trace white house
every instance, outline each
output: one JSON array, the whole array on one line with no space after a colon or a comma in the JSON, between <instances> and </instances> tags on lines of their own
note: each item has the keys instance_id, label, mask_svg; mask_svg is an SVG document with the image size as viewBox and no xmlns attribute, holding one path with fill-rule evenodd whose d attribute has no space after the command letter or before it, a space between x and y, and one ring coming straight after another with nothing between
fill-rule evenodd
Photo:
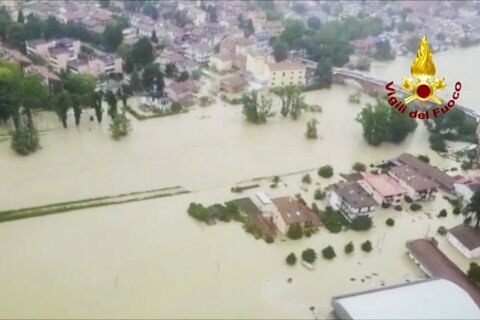
<instances>
[{"instance_id":1,"label":"white house","mask_svg":"<svg viewBox=\"0 0 480 320\"><path fill-rule=\"evenodd\" d=\"M469 226L463 225L459 225L449 230L447 237L447 240L459 251L463 254L466 258L471 259L480 257L480 230L477 230Z\"/></svg>"},{"instance_id":2,"label":"white house","mask_svg":"<svg viewBox=\"0 0 480 320\"><path fill-rule=\"evenodd\" d=\"M399 184L396 180L385 174L380 174L362 173L363 179L358 181L359 185L379 204L386 208L393 206L400 205L406 192Z\"/></svg>"},{"instance_id":3,"label":"white house","mask_svg":"<svg viewBox=\"0 0 480 320\"><path fill-rule=\"evenodd\" d=\"M401 187L406 190L408 196L412 198L414 201L421 200L431 200L435 199L435 195L440 185L435 181L426 176L423 175L409 166L407 165L400 165L390 169L389 174L396 180L397 180Z\"/></svg>"},{"instance_id":4,"label":"white house","mask_svg":"<svg viewBox=\"0 0 480 320\"><path fill-rule=\"evenodd\" d=\"M471 199L475 192L479 191L480 189L480 180L476 178L472 178L474 179L463 179L458 181L454 183L454 186L456 194L462 197L465 201L470 202Z\"/></svg>"},{"instance_id":5,"label":"white house","mask_svg":"<svg viewBox=\"0 0 480 320\"><path fill-rule=\"evenodd\" d=\"M331 191L329 201L333 209L340 210L345 217L350 221L360 216L373 216L375 209L376 203L372 197L356 182L342 183L344 182L334 185Z\"/></svg>"},{"instance_id":6,"label":"white house","mask_svg":"<svg viewBox=\"0 0 480 320\"><path fill-rule=\"evenodd\" d=\"M145 105L154 110L163 112L170 111L171 103L171 101L165 93L160 91L149 93L140 98L141 105Z\"/></svg>"},{"instance_id":7,"label":"white house","mask_svg":"<svg viewBox=\"0 0 480 320\"><path fill-rule=\"evenodd\" d=\"M207 44L203 42L198 43L190 45L186 47L185 52L186 57L193 60L194 61L201 64L208 64L210 58L213 54L213 48Z\"/></svg>"}]
</instances>

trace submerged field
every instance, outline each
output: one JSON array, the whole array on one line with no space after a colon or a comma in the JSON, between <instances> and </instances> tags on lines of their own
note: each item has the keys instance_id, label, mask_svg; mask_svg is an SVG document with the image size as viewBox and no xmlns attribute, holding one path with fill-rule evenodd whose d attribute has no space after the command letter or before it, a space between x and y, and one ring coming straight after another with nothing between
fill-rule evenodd
<instances>
[{"instance_id":1,"label":"submerged field","mask_svg":"<svg viewBox=\"0 0 480 320\"><path fill-rule=\"evenodd\" d=\"M185 114L142 121L132 120L133 132L126 139L116 142L109 137L107 125L100 127L85 116L81 128L62 129L55 115L48 113L37 114L36 124L41 131L42 150L26 158L17 156L10 150L8 141L0 141L0 166L2 174L0 211L16 209L180 185L192 193L119 205L94 208L0 224L0 284L0 317L72 318L89 317L159 318L313 318L310 306L315 306L315 315L321 318L329 316L331 296L380 286L382 281L387 285L422 277L422 273L404 254L406 240L434 235L439 225L451 227L461 222L462 217L451 214L451 206L439 196L437 201L426 204L421 212L379 211L375 217L373 229L364 233L351 231L331 235L324 227L311 238L267 244L248 235L235 223L205 226L191 219L185 211L192 200L209 205L265 190L279 196L302 192L310 205L315 184L319 183L322 187L339 180L338 172L348 172L354 162L373 163L405 152L428 155L433 163L443 169L459 167L458 163L440 157L428 148L428 133L422 124L400 145L369 146L363 141L361 127L354 119L364 103L372 100L362 96L362 105L348 104L348 96L355 88L334 85L332 89L307 93L307 102L323 106L323 112L303 114L298 121L277 116L261 126L251 125L242 120L241 108L218 103L210 107L197 108ZM334 166L336 175L328 180L320 178L312 171L313 183L306 192L299 189L302 173L283 177L278 189L272 190L263 181L261 188L250 190L240 195L229 192L236 182L267 176L280 175L326 165ZM319 257L314 272L300 266L288 267L283 260L292 251L298 255L309 246L318 252L332 244L338 256L330 262ZM305 123L313 117L319 121L319 140L313 141L305 139ZM464 269L469 263L439 236L441 249ZM374 250L368 254L360 251L360 243L366 240L372 241ZM379 65L371 72L392 76L392 67ZM355 243L355 251L350 257L343 254L343 246L350 241ZM443 207L449 211L447 218L435 217ZM384 220L394 216L395 227L387 227ZM0 134L8 133L8 127L1 124Z\"/></svg>"}]
</instances>

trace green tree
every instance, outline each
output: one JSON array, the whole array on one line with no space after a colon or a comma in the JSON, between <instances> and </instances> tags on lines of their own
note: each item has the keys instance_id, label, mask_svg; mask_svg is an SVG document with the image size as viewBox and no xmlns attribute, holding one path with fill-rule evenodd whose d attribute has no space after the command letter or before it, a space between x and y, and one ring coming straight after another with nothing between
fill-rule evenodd
<instances>
[{"instance_id":1,"label":"green tree","mask_svg":"<svg viewBox=\"0 0 480 320\"><path fill-rule=\"evenodd\" d=\"M467 211L473 214L475 218L476 222L475 223L475 229L479 229L478 228L480 224L480 191L476 191L472 197L470 202L467 206Z\"/></svg>"},{"instance_id":2,"label":"green tree","mask_svg":"<svg viewBox=\"0 0 480 320\"><path fill-rule=\"evenodd\" d=\"M355 162L353 166L352 165L352 169L358 172L362 172L366 171L366 165L360 162Z\"/></svg>"},{"instance_id":3,"label":"green tree","mask_svg":"<svg viewBox=\"0 0 480 320\"><path fill-rule=\"evenodd\" d=\"M318 171L319 176L323 177L324 178L331 178L333 175L334 174L333 169L330 165L326 165L321 167L320 167Z\"/></svg>"},{"instance_id":4,"label":"green tree","mask_svg":"<svg viewBox=\"0 0 480 320\"><path fill-rule=\"evenodd\" d=\"M167 63L165 67L165 76L169 78L173 78L176 74L177 72L177 68L175 64L173 63Z\"/></svg>"},{"instance_id":5,"label":"green tree","mask_svg":"<svg viewBox=\"0 0 480 320\"><path fill-rule=\"evenodd\" d=\"M22 124L16 129L12 135L11 146L14 151L21 155L27 155L31 153L36 151L39 147L39 138L37 133L33 125L28 125Z\"/></svg>"},{"instance_id":6,"label":"green tree","mask_svg":"<svg viewBox=\"0 0 480 320\"><path fill-rule=\"evenodd\" d=\"M109 8L110 6L110 0L98 0L99 3L101 8Z\"/></svg>"},{"instance_id":7,"label":"green tree","mask_svg":"<svg viewBox=\"0 0 480 320\"><path fill-rule=\"evenodd\" d=\"M283 61L283 60L287 59L288 55L288 47L284 42L280 41L275 41L273 47L273 54L276 61L277 62Z\"/></svg>"},{"instance_id":8,"label":"green tree","mask_svg":"<svg viewBox=\"0 0 480 320\"><path fill-rule=\"evenodd\" d=\"M322 255L325 259L330 260L336 257L336 254L334 248L331 246L326 246L322 251Z\"/></svg>"},{"instance_id":9,"label":"green tree","mask_svg":"<svg viewBox=\"0 0 480 320\"><path fill-rule=\"evenodd\" d=\"M361 249L365 252L369 252L373 249L372 246L371 242L368 240L364 242L361 245Z\"/></svg>"},{"instance_id":10,"label":"green tree","mask_svg":"<svg viewBox=\"0 0 480 320\"><path fill-rule=\"evenodd\" d=\"M286 263L289 265L295 265L295 264L297 260L297 259L294 253L293 252L289 254L286 258Z\"/></svg>"},{"instance_id":11,"label":"green tree","mask_svg":"<svg viewBox=\"0 0 480 320\"><path fill-rule=\"evenodd\" d=\"M107 51L116 51L119 46L122 42L123 40L122 27L115 21L108 23L103 33L102 37L102 41L103 45Z\"/></svg>"},{"instance_id":12,"label":"green tree","mask_svg":"<svg viewBox=\"0 0 480 320\"><path fill-rule=\"evenodd\" d=\"M374 57L379 60L389 60L394 59L395 56L393 52L392 53L392 48L389 40L387 39L386 39L382 41L378 41L375 46L375 52Z\"/></svg>"},{"instance_id":13,"label":"green tree","mask_svg":"<svg viewBox=\"0 0 480 320\"><path fill-rule=\"evenodd\" d=\"M53 16L49 16L45 22L44 37L49 40L50 39L56 38L62 36L63 31L62 30L62 26L58 20L54 17Z\"/></svg>"},{"instance_id":14,"label":"green tree","mask_svg":"<svg viewBox=\"0 0 480 320\"><path fill-rule=\"evenodd\" d=\"M470 279L478 285L480 282L480 266L476 263L471 261L469 269L467 272L467 275L469 279Z\"/></svg>"},{"instance_id":15,"label":"green tree","mask_svg":"<svg viewBox=\"0 0 480 320\"><path fill-rule=\"evenodd\" d=\"M105 96L105 100L107 103L109 107L107 114L114 120L117 117L118 113L118 107L117 109L118 100L116 96L113 92L109 90L109 91L106 92Z\"/></svg>"},{"instance_id":16,"label":"green tree","mask_svg":"<svg viewBox=\"0 0 480 320\"><path fill-rule=\"evenodd\" d=\"M22 10L19 10L18 13L17 18L17 22L21 24L24 24L24 15Z\"/></svg>"},{"instance_id":17,"label":"green tree","mask_svg":"<svg viewBox=\"0 0 480 320\"><path fill-rule=\"evenodd\" d=\"M67 128L67 125L68 111L72 106L72 101L69 94L65 91L62 91L54 96L52 101L52 105L54 110L57 114L64 128Z\"/></svg>"},{"instance_id":18,"label":"green tree","mask_svg":"<svg viewBox=\"0 0 480 320\"><path fill-rule=\"evenodd\" d=\"M82 111L82 107L90 105L91 98L94 94L96 85L96 78L90 75L86 74L69 74L66 79L64 83L64 89L68 92L70 96L72 101L72 105L74 112L75 120L75 124L78 126L80 122Z\"/></svg>"},{"instance_id":19,"label":"green tree","mask_svg":"<svg viewBox=\"0 0 480 320\"><path fill-rule=\"evenodd\" d=\"M362 231L369 230L372 226L373 223L371 218L368 216L359 216L354 219L353 220L351 225L352 229L358 231Z\"/></svg>"},{"instance_id":20,"label":"green tree","mask_svg":"<svg viewBox=\"0 0 480 320\"><path fill-rule=\"evenodd\" d=\"M249 94L244 94L242 98L243 106L243 112L249 122L257 123L258 124L265 123L267 119L271 114L270 112L272 103L272 99L268 97L263 93L259 99L257 91L253 91Z\"/></svg>"},{"instance_id":21,"label":"green tree","mask_svg":"<svg viewBox=\"0 0 480 320\"><path fill-rule=\"evenodd\" d=\"M290 239L295 240L302 238L302 237L304 233L303 229L300 224L293 224L293 225L289 227L287 234L287 235Z\"/></svg>"},{"instance_id":22,"label":"green tree","mask_svg":"<svg viewBox=\"0 0 480 320\"><path fill-rule=\"evenodd\" d=\"M318 121L315 119L311 119L311 120L307 122L307 129L306 134L307 138L312 139L317 139L318 135L317 132L317 125Z\"/></svg>"},{"instance_id":23,"label":"green tree","mask_svg":"<svg viewBox=\"0 0 480 320\"><path fill-rule=\"evenodd\" d=\"M312 16L308 18L307 22L307 26L311 29L317 30L320 29L321 25L321 22L319 18L314 16Z\"/></svg>"},{"instance_id":24,"label":"green tree","mask_svg":"<svg viewBox=\"0 0 480 320\"><path fill-rule=\"evenodd\" d=\"M389 217L386 221L386 225L390 226L394 226L395 223L394 219L390 218Z\"/></svg>"},{"instance_id":25,"label":"green tree","mask_svg":"<svg viewBox=\"0 0 480 320\"><path fill-rule=\"evenodd\" d=\"M350 241L350 242L346 244L344 248L344 252L347 254L351 254L354 250L354 246L352 241Z\"/></svg>"},{"instance_id":26,"label":"green tree","mask_svg":"<svg viewBox=\"0 0 480 320\"><path fill-rule=\"evenodd\" d=\"M285 44L290 48L297 48L300 46L303 35L305 30L305 26L303 21L299 19L288 19L285 25L285 28L281 35L280 34L279 40Z\"/></svg>"},{"instance_id":27,"label":"green tree","mask_svg":"<svg viewBox=\"0 0 480 320\"><path fill-rule=\"evenodd\" d=\"M116 114L111 124L109 129L110 129L112 137L117 140L118 139L124 136L128 135L128 134L131 130L131 126L130 121L126 116L125 112L121 112L123 113Z\"/></svg>"},{"instance_id":28,"label":"green tree","mask_svg":"<svg viewBox=\"0 0 480 320\"><path fill-rule=\"evenodd\" d=\"M159 40L158 40L155 30L153 30L151 36L151 42L157 44L158 44Z\"/></svg>"},{"instance_id":29,"label":"green tree","mask_svg":"<svg viewBox=\"0 0 480 320\"><path fill-rule=\"evenodd\" d=\"M148 16L154 20L157 20L159 17L159 13L156 7L153 3L145 3L142 8L142 11L144 15Z\"/></svg>"},{"instance_id":30,"label":"green tree","mask_svg":"<svg viewBox=\"0 0 480 320\"><path fill-rule=\"evenodd\" d=\"M153 48L148 38L144 37L143 37L137 41L133 46L132 51L132 58L134 63L137 64L144 66L148 64L149 63L153 62L154 58L153 53Z\"/></svg>"},{"instance_id":31,"label":"green tree","mask_svg":"<svg viewBox=\"0 0 480 320\"><path fill-rule=\"evenodd\" d=\"M313 249L309 248L302 252L302 260L308 263L313 264L317 258L317 254L316 253Z\"/></svg>"}]
</instances>

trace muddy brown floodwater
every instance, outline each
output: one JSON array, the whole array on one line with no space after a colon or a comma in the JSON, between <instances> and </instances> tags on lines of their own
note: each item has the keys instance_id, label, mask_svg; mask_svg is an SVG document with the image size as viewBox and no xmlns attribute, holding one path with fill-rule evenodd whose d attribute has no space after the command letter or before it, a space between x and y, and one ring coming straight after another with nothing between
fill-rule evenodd
<instances>
[{"instance_id":1,"label":"muddy brown floodwater","mask_svg":"<svg viewBox=\"0 0 480 320\"><path fill-rule=\"evenodd\" d=\"M439 157L428 149L428 134L423 124L400 145L368 146L362 139L361 127L354 119L362 106L348 103L348 95L356 90L350 86L334 86L330 89L307 93L307 102L321 105L324 112L303 114L297 121L276 116L265 125L257 126L243 122L240 106L226 106L221 102L206 108L197 108L185 114L140 122L133 119L133 133L117 143L109 138L107 124L100 127L85 116L81 128L62 129L54 114L42 113L36 116L37 127L42 131L41 142L43 149L28 157L18 157L10 150L8 142L0 142L1 197L0 210L9 209L180 185L195 192L173 197L84 210L0 224L0 316L4 318L20 317L63 318L101 317L150 318L314 318L310 306L315 306L315 316L326 317L331 313L330 298L334 295L412 280L425 276L405 255L405 241L427 235L432 236L440 224L450 228L463 219L452 215L450 205L442 199L424 205L424 211L415 213L380 210L375 218L375 228L365 234L351 231L333 234L324 229L310 238L297 241L278 241L271 245L254 239L233 222L209 227L198 224L185 213L191 200L209 204L239 197L228 190L235 182L263 176L277 175L331 164L337 172L347 172L356 160L369 164L405 152L428 154L434 164L442 168L459 167L458 163ZM438 76L444 76L448 85L458 80L463 83L461 103L480 109L475 103L480 97L473 84L480 67L475 63L480 47L435 54ZM319 251L331 244L338 254L332 262L319 258L312 273L301 266L287 267L283 260L292 251L299 255L307 246ZM408 76L412 58L398 57L393 63L373 65L372 74L400 83L401 76ZM300 174L283 178L280 189L271 191L265 181L263 187L275 195L299 193ZM319 140L305 140L305 124L312 116L319 120ZM469 265L441 236L440 247L464 269ZM374 249L369 255L360 250L360 243L371 239ZM352 240L356 247L351 257L343 254L343 245ZM312 171L314 182L324 186L339 179L337 175L329 181L320 178ZM396 223L393 229L384 225L387 217L394 217ZM450 210L447 218L437 218L436 214L443 208ZM311 203L314 185L303 194ZM5 134L9 128L1 124L0 134ZM362 105L372 99L362 95Z\"/></svg>"}]
</instances>

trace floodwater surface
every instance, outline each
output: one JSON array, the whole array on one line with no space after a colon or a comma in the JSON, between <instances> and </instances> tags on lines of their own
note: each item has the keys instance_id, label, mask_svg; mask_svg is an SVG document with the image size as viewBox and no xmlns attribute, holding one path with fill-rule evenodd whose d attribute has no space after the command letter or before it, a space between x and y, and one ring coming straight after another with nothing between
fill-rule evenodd
<instances>
[{"instance_id":1,"label":"floodwater surface","mask_svg":"<svg viewBox=\"0 0 480 320\"><path fill-rule=\"evenodd\" d=\"M301 174L283 177L279 189L271 190L265 180L261 187L276 197L301 192L310 204L317 182L322 188L339 179L338 172L348 172L355 161L370 164L405 152L428 155L434 164L443 169L460 166L451 160L441 158L428 148L428 134L423 124L400 145L386 144L379 147L368 146L363 140L361 126L354 119L364 104L373 100L363 95L361 105L348 103L348 97L356 88L336 85L330 89L306 93L306 102L323 106L323 113L305 113L297 121L277 115L262 126L245 123L239 106L225 106L222 101L205 108L194 108L190 113L139 122L132 118L133 132L125 139L114 141L109 137L107 123L100 127L86 116L78 129L72 123L65 131L52 113L41 113L36 118L43 149L28 157L19 157L10 150L8 142L0 142L0 165L2 176L0 210L173 186L183 186L193 193L172 197L84 210L0 224L0 318L83 318L308 318L329 316L331 296L417 279L425 276L405 255L405 241L435 234L438 226L452 227L462 221L462 217L452 215L450 205L439 196L437 201L425 204L422 212L380 210L375 217L375 228L365 233L350 231L332 235L324 228L310 238L296 241L277 241L271 245L255 239L235 223L206 226L191 219L185 211L192 200L209 205L260 191L256 189L239 196L228 191L236 182L266 176L280 175L330 164L337 174L330 180L319 178L312 169L314 184L305 191L299 190ZM475 63L480 47L434 55L438 76L463 81L462 100L473 104L480 94L473 89ZM310 247L318 252L328 245L334 246L337 256L332 262L319 257L314 272L297 265L289 268L284 260L291 251L300 256L303 250ZM402 76L408 76L412 57L398 57L393 63L373 65L372 73L399 82ZM465 270L469 263L439 236L441 249ZM319 140L312 141L305 138L306 122L312 118L318 119ZM367 239L372 242L374 250L368 254L360 251L360 244ZM355 252L349 256L343 253L343 246L350 241L355 243ZM447 218L435 217L443 207L449 210ZM392 216L396 222L395 227L387 227L384 220ZM8 133L8 126L0 125L0 133Z\"/></svg>"}]
</instances>

